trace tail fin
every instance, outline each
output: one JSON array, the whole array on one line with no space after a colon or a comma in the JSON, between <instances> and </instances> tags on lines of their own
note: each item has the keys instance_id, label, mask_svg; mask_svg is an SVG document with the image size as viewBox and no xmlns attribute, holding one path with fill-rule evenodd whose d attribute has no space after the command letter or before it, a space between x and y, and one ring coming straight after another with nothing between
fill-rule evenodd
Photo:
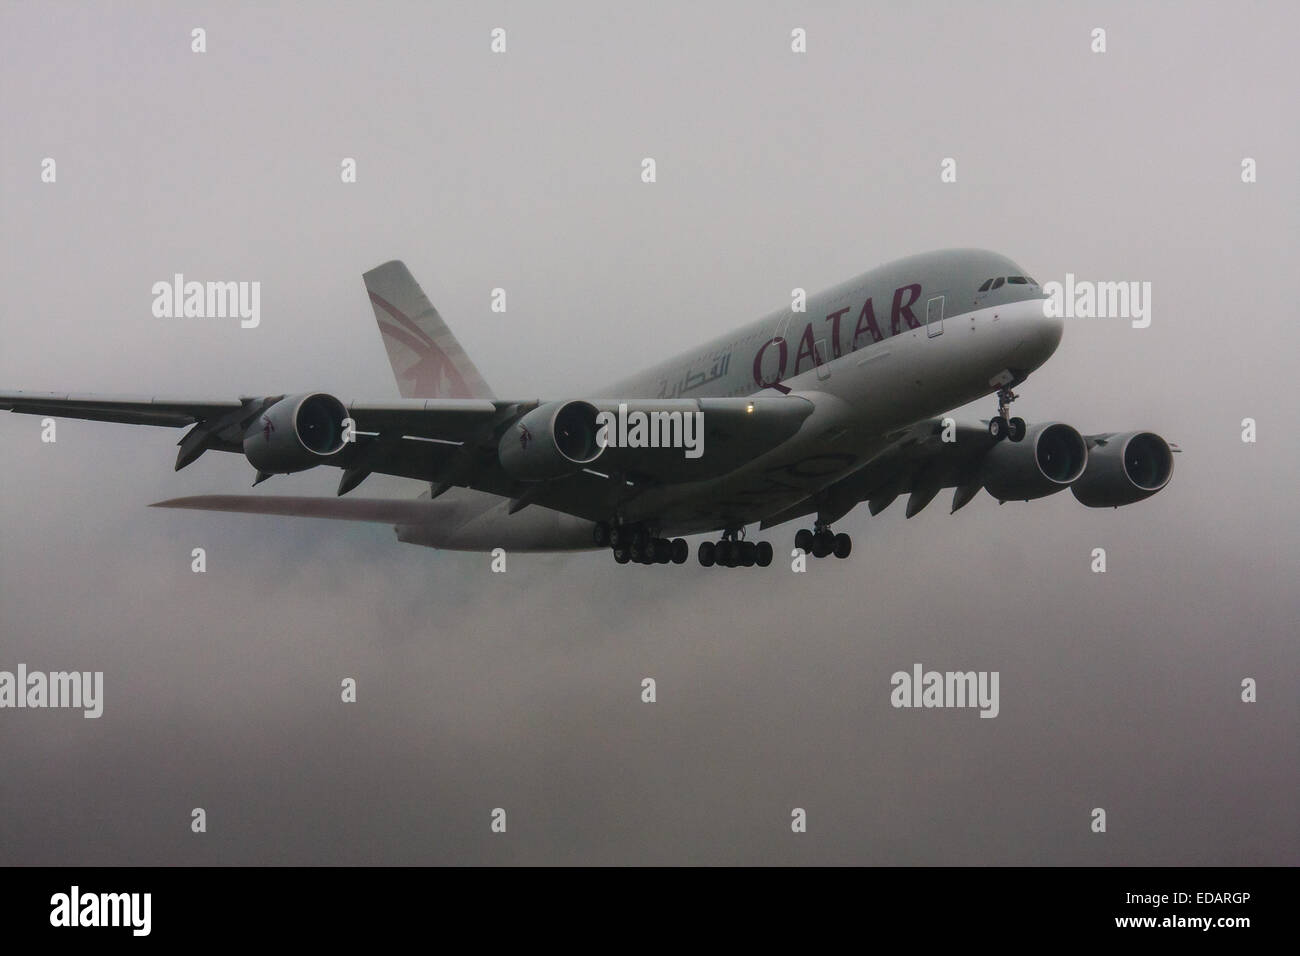
<instances>
[{"instance_id":1,"label":"tail fin","mask_svg":"<svg viewBox=\"0 0 1300 956\"><path fill-rule=\"evenodd\" d=\"M394 259L367 272L363 277L401 395L405 398L494 398L490 388L403 263Z\"/></svg>"}]
</instances>

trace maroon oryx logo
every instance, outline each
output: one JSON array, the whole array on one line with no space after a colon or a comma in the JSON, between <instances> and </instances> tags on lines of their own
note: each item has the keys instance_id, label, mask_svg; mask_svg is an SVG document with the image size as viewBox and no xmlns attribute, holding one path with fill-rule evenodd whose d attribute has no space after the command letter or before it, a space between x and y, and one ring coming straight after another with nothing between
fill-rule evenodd
<instances>
[{"instance_id":1,"label":"maroon oryx logo","mask_svg":"<svg viewBox=\"0 0 1300 956\"><path fill-rule=\"evenodd\" d=\"M400 310L372 291L369 296L373 303L390 316L394 322L380 321L381 335L403 345L418 359L400 374L400 379L409 380L412 393L417 396L471 398L472 391L452 358L448 356L419 324Z\"/></svg>"},{"instance_id":2,"label":"maroon oryx logo","mask_svg":"<svg viewBox=\"0 0 1300 956\"><path fill-rule=\"evenodd\" d=\"M530 442L532 441L532 436L530 431L522 422L519 426L520 434L519 439L522 450L526 451Z\"/></svg>"},{"instance_id":3,"label":"maroon oryx logo","mask_svg":"<svg viewBox=\"0 0 1300 956\"><path fill-rule=\"evenodd\" d=\"M271 434L275 429L275 427L269 417L264 415L262 419L263 424L262 431L265 440L269 442Z\"/></svg>"}]
</instances>

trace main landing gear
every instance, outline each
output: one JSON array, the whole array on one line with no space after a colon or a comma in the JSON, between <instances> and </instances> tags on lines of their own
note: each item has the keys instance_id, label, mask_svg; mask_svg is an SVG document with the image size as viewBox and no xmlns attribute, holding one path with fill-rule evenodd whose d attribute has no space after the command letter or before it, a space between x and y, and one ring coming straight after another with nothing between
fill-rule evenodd
<instances>
[{"instance_id":1,"label":"main landing gear","mask_svg":"<svg viewBox=\"0 0 1300 956\"><path fill-rule=\"evenodd\" d=\"M1010 404L1018 397L1009 387L1001 387L998 392L998 414L989 421L988 427L990 435L996 442L1008 437L1012 442L1020 442L1026 435L1026 422L1020 417L1009 417Z\"/></svg>"},{"instance_id":2,"label":"main landing gear","mask_svg":"<svg viewBox=\"0 0 1300 956\"><path fill-rule=\"evenodd\" d=\"M719 542L704 541L700 543L698 550L698 561L704 568L716 565L724 567L766 567L771 564L773 557L773 548L768 541L752 542L743 539L743 531L727 529Z\"/></svg>"},{"instance_id":3,"label":"main landing gear","mask_svg":"<svg viewBox=\"0 0 1300 956\"><path fill-rule=\"evenodd\" d=\"M690 547L683 538L669 539L655 536L643 525L611 525L605 522L598 522L593 531L593 542L600 547L610 547L615 561L620 564L634 563L645 564L684 564L689 557Z\"/></svg>"},{"instance_id":4,"label":"main landing gear","mask_svg":"<svg viewBox=\"0 0 1300 956\"><path fill-rule=\"evenodd\" d=\"M795 547L817 558L823 558L831 554L840 559L845 559L850 555L852 547L851 537L844 533L834 534L827 524L819 521L815 523L814 530L802 529L797 532L795 538Z\"/></svg>"}]
</instances>

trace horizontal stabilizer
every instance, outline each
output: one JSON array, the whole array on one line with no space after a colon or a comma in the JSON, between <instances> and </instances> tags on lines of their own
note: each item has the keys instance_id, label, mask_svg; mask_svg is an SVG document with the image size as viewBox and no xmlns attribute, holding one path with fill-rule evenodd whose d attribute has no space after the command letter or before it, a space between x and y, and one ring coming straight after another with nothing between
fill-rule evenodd
<instances>
[{"instance_id":1,"label":"horizontal stabilizer","mask_svg":"<svg viewBox=\"0 0 1300 956\"><path fill-rule=\"evenodd\" d=\"M312 497L247 495L203 495L166 500L149 505L154 507L270 515L294 516L395 524L419 524L432 523L447 517L452 506L423 499L348 499Z\"/></svg>"}]
</instances>

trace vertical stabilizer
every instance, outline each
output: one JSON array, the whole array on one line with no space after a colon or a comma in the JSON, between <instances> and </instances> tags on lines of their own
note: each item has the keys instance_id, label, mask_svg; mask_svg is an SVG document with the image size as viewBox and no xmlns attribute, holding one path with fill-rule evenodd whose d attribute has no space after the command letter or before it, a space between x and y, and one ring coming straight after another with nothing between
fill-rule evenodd
<instances>
[{"instance_id":1,"label":"vertical stabilizer","mask_svg":"<svg viewBox=\"0 0 1300 956\"><path fill-rule=\"evenodd\" d=\"M366 272L363 277L401 396L406 398L495 398L477 369L402 261L393 260Z\"/></svg>"}]
</instances>

